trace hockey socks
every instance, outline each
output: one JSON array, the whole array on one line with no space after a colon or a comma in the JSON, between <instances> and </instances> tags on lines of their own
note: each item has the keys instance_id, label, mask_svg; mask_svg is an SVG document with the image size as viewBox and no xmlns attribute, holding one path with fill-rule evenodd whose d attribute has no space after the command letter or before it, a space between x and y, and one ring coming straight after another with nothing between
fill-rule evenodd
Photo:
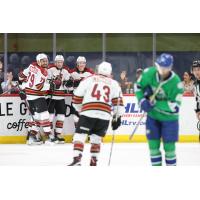
<instances>
[{"instance_id":1,"label":"hockey socks","mask_svg":"<svg viewBox=\"0 0 200 200\"><path fill-rule=\"evenodd\" d=\"M150 151L151 161L152 166L161 166L162 164L162 156L160 150L160 140L148 140L149 147ZM165 152L165 161L167 166L176 166L176 159L175 146L175 142L163 142L163 144Z\"/></svg>"},{"instance_id":2,"label":"hockey socks","mask_svg":"<svg viewBox=\"0 0 200 200\"><path fill-rule=\"evenodd\" d=\"M74 155L72 163L67 166L80 166L81 164L82 153L84 148L84 143L80 142L74 142Z\"/></svg>"},{"instance_id":3,"label":"hockey socks","mask_svg":"<svg viewBox=\"0 0 200 200\"><path fill-rule=\"evenodd\" d=\"M165 161L167 166L176 166L176 159L175 146L175 142L170 142L166 143L167 142L163 143L165 152Z\"/></svg>"},{"instance_id":4,"label":"hockey socks","mask_svg":"<svg viewBox=\"0 0 200 200\"><path fill-rule=\"evenodd\" d=\"M159 149L160 149L160 140L148 140L148 143L150 151L151 162L152 166L161 166L162 164L162 157L161 153Z\"/></svg>"}]
</instances>

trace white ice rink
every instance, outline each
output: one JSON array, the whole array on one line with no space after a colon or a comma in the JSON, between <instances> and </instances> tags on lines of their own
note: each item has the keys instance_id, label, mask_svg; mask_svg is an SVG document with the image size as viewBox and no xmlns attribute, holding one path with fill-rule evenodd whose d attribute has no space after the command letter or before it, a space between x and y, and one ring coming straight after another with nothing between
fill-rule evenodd
<instances>
[{"instance_id":1,"label":"white ice rink","mask_svg":"<svg viewBox=\"0 0 200 200\"><path fill-rule=\"evenodd\" d=\"M73 153L73 144L55 145L48 145L30 146L23 144L0 144L0 166L58 166L66 166L72 161ZM148 148L146 143L114 143L111 162L111 166L150 166L149 157L149 153ZM177 143L177 160L179 166L193 166L200 165L200 143ZM101 149L101 153L99 159L98 166L107 166L109 158L111 143L103 143ZM90 155L89 151L90 145L86 143L82 162L82 166L88 166L89 164Z\"/></svg>"}]
</instances>

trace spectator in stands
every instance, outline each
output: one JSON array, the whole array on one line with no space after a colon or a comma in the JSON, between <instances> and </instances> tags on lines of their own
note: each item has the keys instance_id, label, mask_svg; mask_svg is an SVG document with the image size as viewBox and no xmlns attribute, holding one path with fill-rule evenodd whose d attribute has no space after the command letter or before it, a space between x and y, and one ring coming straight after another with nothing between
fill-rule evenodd
<instances>
[{"instance_id":1,"label":"spectator in stands","mask_svg":"<svg viewBox=\"0 0 200 200\"><path fill-rule=\"evenodd\" d=\"M4 79L4 71L3 60L4 59L0 58L0 81L2 82Z\"/></svg>"},{"instance_id":2,"label":"spectator in stands","mask_svg":"<svg viewBox=\"0 0 200 200\"><path fill-rule=\"evenodd\" d=\"M136 71L136 80L138 80L138 79L142 73L143 71L143 69L142 68L138 68Z\"/></svg>"},{"instance_id":3,"label":"spectator in stands","mask_svg":"<svg viewBox=\"0 0 200 200\"><path fill-rule=\"evenodd\" d=\"M141 68L137 68L136 71L136 76L135 77L136 81L135 82L138 80L141 75L143 71L143 69ZM134 90L134 92L135 92L135 91Z\"/></svg>"},{"instance_id":4,"label":"spectator in stands","mask_svg":"<svg viewBox=\"0 0 200 200\"><path fill-rule=\"evenodd\" d=\"M8 68L12 69L13 73L13 77L15 77L12 79L17 80L18 78L18 76L20 64L20 59L18 55L19 54L13 53L12 53L9 58Z\"/></svg>"},{"instance_id":5,"label":"spectator in stands","mask_svg":"<svg viewBox=\"0 0 200 200\"><path fill-rule=\"evenodd\" d=\"M185 93L189 94L193 94L194 90L194 81L192 80L193 74L192 76L191 72L187 71L185 71L183 75L183 81L182 81L184 88L184 94L187 94Z\"/></svg>"},{"instance_id":6,"label":"spectator in stands","mask_svg":"<svg viewBox=\"0 0 200 200\"><path fill-rule=\"evenodd\" d=\"M4 80L4 75L3 62L3 58L0 58L0 94L4 92L3 91L1 85L1 84Z\"/></svg>"},{"instance_id":7,"label":"spectator in stands","mask_svg":"<svg viewBox=\"0 0 200 200\"><path fill-rule=\"evenodd\" d=\"M26 55L22 57L21 60L21 66L19 66L23 69L27 68L30 64L31 62L31 60L29 56Z\"/></svg>"},{"instance_id":8,"label":"spectator in stands","mask_svg":"<svg viewBox=\"0 0 200 200\"><path fill-rule=\"evenodd\" d=\"M18 89L14 86L16 86L16 83L17 82L13 81L13 73L12 69L8 69L6 76L7 80L1 83L1 87L3 91L4 92L8 91L7 93L9 94L18 93Z\"/></svg>"},{"instance_id":9,"label":"spectator in stands","mask_svg":"<svg viewBox=\"0 0 200 200\"><path fill-rule=\"evenodd\" d=\"M65 64L71 69L75 68L76 66L76 58L73 56L68 56L66 59Z\"/></svg>"},{"instance_id":10,"label":"spectator in stands","mask_svg":"<svg viewBox=\"0 0 200 200\"><path fill-rule=\"evenodd\" d=\"M128 79L126 75L127 75L127 72L126 71L122 71L120 75L120 78L119 83L121 87L122 91L122 93L130 93L128 92L130 88L132 83L128 81Z\"/></svg>"}]
</instances>

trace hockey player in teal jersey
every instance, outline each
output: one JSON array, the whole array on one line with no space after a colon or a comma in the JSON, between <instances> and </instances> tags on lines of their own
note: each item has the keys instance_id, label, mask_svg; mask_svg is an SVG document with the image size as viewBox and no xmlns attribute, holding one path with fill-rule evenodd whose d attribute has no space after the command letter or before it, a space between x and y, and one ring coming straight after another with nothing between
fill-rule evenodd
<instances>
[{"instance_id":1,"label":"hockey player in teal jersey","mask_svg":"<svg viewBox=\"0 0 200 200\"><path fill-rule=\"evenodd\" d=\"M135 85L135 90L136 96L143 111L147 112L146 129L146 133L149 149L150 149L151 163L154 166L162 166L162 154L159 148L162 140L165 153L165 161L167 166L172 166L176 165L176 155L175 144L178 140L178 136L179 126L178 122L179 118L179 109L181 104L181 100L183 91L183 87L179 76L172 71L173 61L173 57L169 54L163 53L156 59L155 66L145 69Z\"/></svg>"}]
</instances>

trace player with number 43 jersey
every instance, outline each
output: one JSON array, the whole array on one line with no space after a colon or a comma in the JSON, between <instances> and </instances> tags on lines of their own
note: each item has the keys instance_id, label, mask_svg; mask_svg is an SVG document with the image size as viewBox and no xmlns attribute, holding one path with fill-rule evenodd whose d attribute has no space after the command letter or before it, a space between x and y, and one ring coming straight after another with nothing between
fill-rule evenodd
<instances>
[{"instance_id":1,"label":"player with number 43 jersey","mask_svg":"<svg viewBox=\"0 0 200 200\"><path fill-rule=\"evenodd\" d=\"M74 147L74 160L69 166L80 165L84 143L88 135L90 135L90 139L91 147L90 151L91 153L91 158L90 165L93 166L97 165L98 156L100 149L101 140L105 135L107 131L111 117L111 111L113 105L113 115L118 117L112 117L117 120L112 121L112 127L115 131L121 124L121 117L124 112L124 108L121 89L118 83L110 77L112 70L111 64L106 62L102 62L98 67L96 75L92 75L82 80L77 88L74 92L74 95L72 101L74 108L78 112L80 116L75 132L73 139Z\"/></svg>"}]
</instances>

